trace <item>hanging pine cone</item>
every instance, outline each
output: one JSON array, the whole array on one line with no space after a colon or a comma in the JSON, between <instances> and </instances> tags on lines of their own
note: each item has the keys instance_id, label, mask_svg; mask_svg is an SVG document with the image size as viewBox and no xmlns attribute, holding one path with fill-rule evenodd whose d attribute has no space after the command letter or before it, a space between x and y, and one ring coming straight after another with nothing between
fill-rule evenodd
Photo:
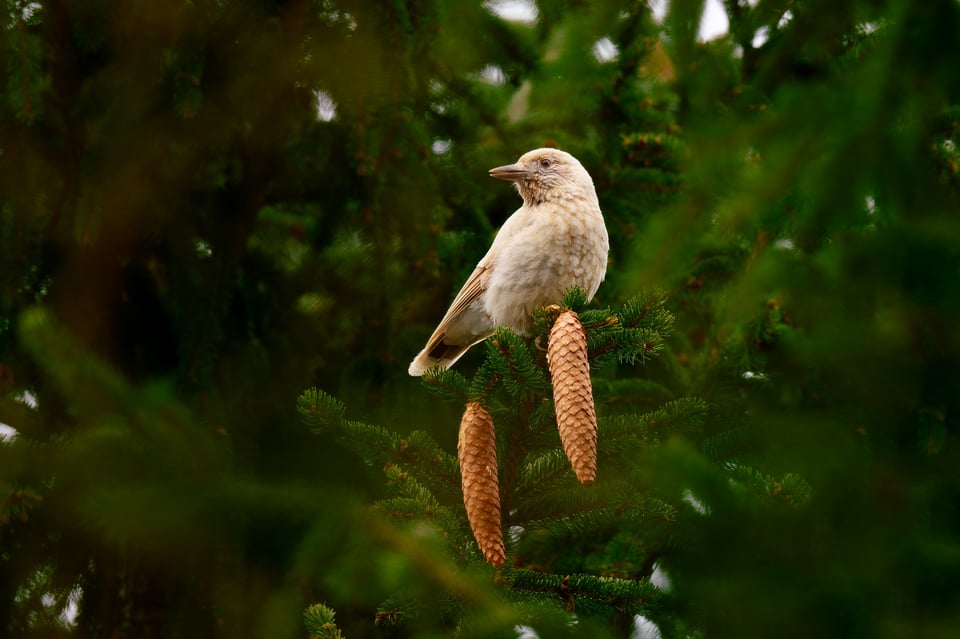
<instances>
[{"instance_id":1,"label":"hanging pine cone","mask_svg":"<svg viewBox=\"0 0 960 639\"><path fill-rule=\"evenodd\" d=\"M487 562L495 566L501 566L505 561L505 551L502 532L495 433L492 419L488 411L477 402L468 402L465 408L460 427L458 445L458 454L461 473L464 502L469 522L475 538Z\"/></svg>"},{"instance_id":2,"label":"hanging pine cone","mask_svg":"<svg viewBox=\"0 0 960 639\"><path fill-rule=\"evenodd\" d=\"M597 461L597 421L590 377L586 333L576 313L570 310L564 310L555 321L548 338L547 359L552 382L556 417L562 445L578 479L583 484L591 484L595 480Z\"/></svg>"}]
</instances>

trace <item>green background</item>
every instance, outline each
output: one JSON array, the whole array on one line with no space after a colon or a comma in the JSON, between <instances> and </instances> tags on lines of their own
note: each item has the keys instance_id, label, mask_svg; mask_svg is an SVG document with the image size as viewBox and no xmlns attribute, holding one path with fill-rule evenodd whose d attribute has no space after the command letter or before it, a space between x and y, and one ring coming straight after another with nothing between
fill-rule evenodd
<instances>
[{"instance_id":1,"label":"green background","mask_svg":"<svg viewBox=\"0 0 960 639\"><path fill-rule=\"evenodd\" d=\"M554 144L576 155L593 176L611 236L611 265L593 308L618 307L642 291L663 290L675 321L661 354L647 364L609 364L595 378L600 418L656 409L678 397L697 397L708 407L705 419L620 460L645 477L636 489L673 495L675 517L654 531L642 526L623 538L608 527L601 559L547 528L540 546L567 548L541 565L552 574L582 573L645 582L656 562L671 578L654 615L665 637L954 637L960 628L960 4L953 0L727 0L730 33L706 44L695 39L703 2L675 0L661 23L643 2L541 1L533 23L507 23L480 3L447 1L5 1L0 21L0 419L19 434L0 446L0 635L15 637L303 637L303 609L324 600L347 637L511 634L524 622L547 636L630 636L630 621L568 614L556 596L535 614L515 604L483 565L450 561L433 537L380 524L367 507L391 492L382 472L331 435L304 428L295 400L313 385L344 402L346 415L403 436L421 429L452 453L462 405L438 400L405 370L519 198L485 173L535 147ZM393 593L454 593L450 606L398 624L376 614ZM485 358L479 346L456 366L468 376ZM617 47L614 59L599 60L593 47L605 37ZM71 596L81 604L70 626L58 617Z\"/></svg>"}]
</instances>

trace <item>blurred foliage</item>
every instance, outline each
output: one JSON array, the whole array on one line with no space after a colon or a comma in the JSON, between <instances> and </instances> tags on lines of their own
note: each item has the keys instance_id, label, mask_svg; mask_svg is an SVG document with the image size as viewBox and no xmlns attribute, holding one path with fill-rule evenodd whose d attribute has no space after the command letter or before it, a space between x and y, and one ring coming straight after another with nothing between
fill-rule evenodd
<instances>
[{"instance_id":1,"label":"blurred foliage","mask_svg":"<svg viewBox=\"0 0 960 639\"><path fill-rule=\"evenodd\" d=\"M659 25L645 3L539 1L534 23L505 22L481 3L347 0L4 1L0 21L0 419L18 434L0 445L0 636L158 637L449 636L515 636L518 623L547 636L631 636L632 617L568 613L558 593L569 573L600 593L604 576L646 585L656 565L670 578L647 613L665 636L954 637L960 629L960 398L960 216L960 5L954 0L725 0L730 33L706 44L695 40L703 1L675 0ZM428 392L404 371L450 299L519 199L485 171L550 143L572 151L593 174L612 239L610 271L589 313L622 306L642 290L663 289L673 322L655 357L598 362L594 383L600 419L614 430L632 415L647 415L654 439L601 444L601 469L630 468L635 494L663 495L673 517L664 526L544 527L523 538L509 583L497 582L482 564L455 561L435 531L385 522L368 504L396 497L397 479L330 433L311 434L298 423L295 400L301 388L320 387L390 442L417 431L444 456L454 449L460 407ZM510 583L544 590L543 606L511 601ZM486 349L477 347L457 365L464 375L481 367ZM693 419L678 400L701 397L708 409Z\"/></svg>"},{"instance_id":2,"label":"blurred foliage","mask_svg":"<svg viewBox=\"0 0 960 639\"><path fill-rule=\"evenodd\" d=\"M511 606L497 613L499 628L489 621L474 629L472 597L456 588L446 590L440 598L449 598L439 616L432 610L438 596L403 588L380 605L377 624L416 630L425 617L467 636L513 636L518 624L555 636L558 630L550 628L549 617L575 611L578 623L598 634L612 624L629 627L637 614L659 619L661 592L649 579L653 556L662 550L684 495L660 492L635 457L673 435L700 428L706 412L704 402L683 396L655 410L607 417L598 423L599 482L587 488L577 483L567 457L561 449L545 350L537 345L546 343L561 307L536 312L535 334L525 338L502 327L487 343L486 359L470 380L454 370L429 370L424 377L425 386L440 398L460 404L477 401L491 414L496 434L496 462L508 565L496 571L492 580L505 591ZM344 405L315 387L301 394L298 404L304 423L319 435L332 434L385 475L391 496L374 504L374 512L420 538L431 538L444 549L443 558L461 571L481 575L494 572L485 563L467 519L456 458L420 429L403 436L373 425L346 419ZM565 295L564 306L578 313L586 334L591 367L612 356L626 362L647 361L659 353L673 320L662 294L652 293L630 300L617 314L608 309L586 309L586 293L576 288ZM643 381L633 377L618 389L638 396L647 394Z\"/></svg>"}]
</instances>

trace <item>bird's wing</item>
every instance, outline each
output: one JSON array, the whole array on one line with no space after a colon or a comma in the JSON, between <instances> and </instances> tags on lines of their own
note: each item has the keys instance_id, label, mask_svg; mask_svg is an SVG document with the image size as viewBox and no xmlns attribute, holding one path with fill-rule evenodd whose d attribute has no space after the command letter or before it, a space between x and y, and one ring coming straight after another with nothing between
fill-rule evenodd
<instances>
[{"instance_id":1,"label":"bird's wing","mask_svg":"<svg viewBox=\"0 0 960 639\"><path fill-rule=\"evenodd\" d=\"M505 221L497 233L488 251L480 261L457 295L428 342L428 350L438 342L449 331L451 324L459 319L462 315L485 291L492 274L494 265L504 244L522 228L530 223L530 217L526 207L521 207ZM488 335L474 336L474 344L478 336L482 340Z\"/></svg>"},{"instance_id":2,"label":"bird's wing","mask_svg":"<svg viewBox=\"0 0 960 639\"><path fill-rule=\"evenodd\" d=\"M441 337L447 333L450 325L460 317L473 303L477 301L486 289L492 270L488 260L484 259L478 265L466 281L457 295L428 342L428 347L435 342L436 338Z\"/></svg>"},{"instance_id":3,"label":"bird's wing","mask_svg":"<svg viewBox=\"0 0 960 639\"><path fill-rule=\"evenodd\" d=\"M427 369L436 366L446 369L459 359L472 345L484 339L492 333L492 323L486 316L486 312L475 304L484 292L491 273L491 267L483 260L475 269L462 288L425 346L409 366L410 375L422 375Z\"/></svg>"},{"instance_id":4,"label":"bird's wing","mask_svg":"<svg viewBox=\"0 0 960 639\"><path fill-rule=\"evenodd\" d=\"M494 324L482 305L477 303L487 289L499 253L514 227L523 224L521 209L508 219L500 229L487 253L479 262L458 293L425 346L409 366L410 375L422 375L429 367L438 366L448 368L474 344L493 334Z\"/></svg>"}]
</instances>

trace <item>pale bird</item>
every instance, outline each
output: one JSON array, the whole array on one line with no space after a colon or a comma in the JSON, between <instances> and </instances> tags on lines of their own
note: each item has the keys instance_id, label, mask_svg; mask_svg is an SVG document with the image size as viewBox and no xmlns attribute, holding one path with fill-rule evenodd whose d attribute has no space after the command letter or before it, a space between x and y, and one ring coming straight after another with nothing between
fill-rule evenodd
<instances>
[{"instance_id":1,"label":"pale bird","mask_svg":"<svg viewBox=\"0 0 960 639\"><path fill-rule=\"evenodd\" d=\"M448 368L472 346L493 334L498 327L507 327L522 335L531 329L533 312L536 308L560 302L564 291L576 285L584 289L591 300L605 276L609 247L609 239L592 179L578 160L566 152L550 148L540 148L524 154L516 163L491 169L491 177L513 181L524 204L505 221L489 249L465 283L424 348L410 364L409 374L417 377L433 367Z\"/></svg>"}]
</instances>

